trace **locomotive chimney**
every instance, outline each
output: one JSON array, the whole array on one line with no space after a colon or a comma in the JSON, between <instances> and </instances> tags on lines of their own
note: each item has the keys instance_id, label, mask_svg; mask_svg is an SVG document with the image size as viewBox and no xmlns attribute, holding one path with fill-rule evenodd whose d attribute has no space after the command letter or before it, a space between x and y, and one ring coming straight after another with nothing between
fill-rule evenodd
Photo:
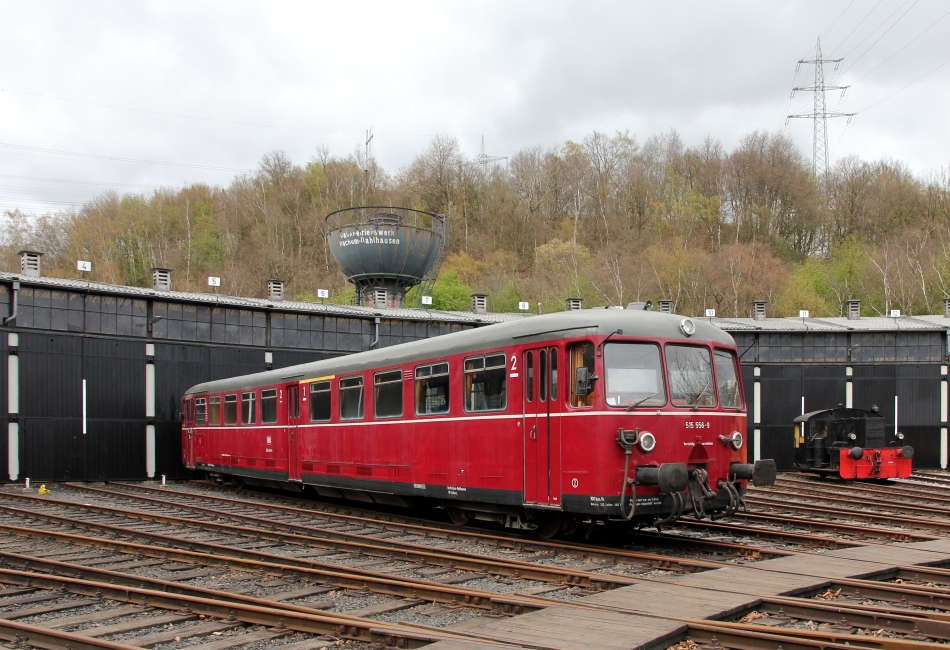
<instances>
[{"instance_id":1,"label":"locomotive chimney","mask_svg":"<svg viewBox=\"0 0 950 650\"><path fill-rule=\"evenodd\" d=\"M471 295L472 301L472 309L475 314L483 314L487 313L487 294L476 293Z\"/></svg>"},{"instance_id":2,"label":"locomotive chimney","mask_svg":"<svg viewBox=\"0 0 950 650\"><path fill-rule=\"evenodd\" d=\"M847 318L850 320L859 320L861 311L861 300L849 300L848 305Z\"/></svg>"},{"instance_id":3,"label":"locomotive chimney","mask_svg":"<svg viewBox=\"0 0 950 650\"><path fill-rule=\"evenodd\" d=\"M270 279L267 284L268 294L268 300L275 302L279 302L283 300L284 296L284 283L282 280L274 279Z\"/></svg>"},{"instance_id":4,"label":"locomotive chimney","mask_svg":"<svg viewBox=\"0 0 950 650\"><path fill-rule=\"evenodd\" d=\"M158 291L171 291L171 269L156 267L152 269L153 288Z\"/></svg>"},{"instance_id":5,"label":"locomotive chimney","mask_svg":"<svg viewBox=\"0 0 950 650\"><path fill-rule=\"evenodd\" d=\"M766 301L759 300L753 302L753 319L759 321L766 320L767 316L766 309Z\"/></svg>"},{"instance_id":6,"label":"locomotive chimney","mask_svg":"<svg viewBox=\"0 0 950 650\"><path fill-rule=\"evenodd\" d=\"M17 253L20 257L22 275L33 277L41 277L41 257L43 253L35 251L26 250L22 250Z\"/></svg>"},{"instance_id":7,"label":"locomotive chimney","mask_svg":"<svg viewBox=\"0 0 950 650\"><path fill-rule=\"evenodd\" d=\"M582 310L582 304L583 298L576 297L572 297L567 299L568 306L568 310Z\"/></svg>"},{"instance_id":8,"label":"locomotive chimney","mask_svg":"<svg viewBox=\"0 0 950 650\"><path fill-rule=\"evenodd\" d=\"M672 300L667 299L663 300L658 300L658 311L661 313L672 313Z\"/></svg>"}]
</instances>

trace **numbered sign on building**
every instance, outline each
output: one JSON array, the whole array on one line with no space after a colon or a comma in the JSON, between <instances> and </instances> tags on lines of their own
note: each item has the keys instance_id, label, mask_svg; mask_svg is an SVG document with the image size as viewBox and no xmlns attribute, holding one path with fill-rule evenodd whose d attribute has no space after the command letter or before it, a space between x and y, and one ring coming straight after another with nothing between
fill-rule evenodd
<instances>
[{"instance_id":1,"label":"numbered sign on building","mask_svg":"<svg viewBox=\"0 0 950 650\"><path fill-rule=\"evenodd\" d=\"M706 309L705 312L705 316L709 318L715 317L716 315L716 310L714 309Z\"/></svg>"},{"instance_id":2,"label":"numbered sign on building","mask_svg":"<svg viewBox=\"0 0 950 650\"><path fill-rule=\"evenodd\" d=\"M424 305L431 305L433 304L433 300L432 296L423 295L421 298L421 303Z\"/></svg>"},{"instance_id":3,"label":"numbered sign on building","mask_svg":"<svg viewBox=\"0 0 950 650\"><path fill-rule=\"evenodd\" d=\"M530 309L530 303L528 302L519 302L518 306L519 310L524 311L526 311Z\"/></svg>"},{"instance_id":4,"label":"numbered sign on building","mask_svg":"<svg viewBox=\"0 0 950 650\"><path fill-rule=\"evenodd\" d=\"M805 318L809 318L810 314L809 310L800 310L799 313L799 317L804 319Z\"/></svg>"},{"instance_id":5,"label":"numbered sign on building","mask_svg":"<svg viewBox=\"0 0 950 650\"><path fill-rule=\"evenodd\" d=\"M221 277L209 276L208 279L208 285L212 287L219 287L221 284Z\"/></svg>"},{"instance_id":6,"label":"numbered sign on building","mask_svg":"<svg viewBox=\"0 0 950 650\"><path fill-rule=\"evenodd\" d=\"M89 261L85 261L79 260L81 261L77 261L77 269L82 272L88 272L92 270L92 263Z\"/></svg>"},{"instance_id":7,"label":"numbered sign on building","mask_svg":"<svg viewBox=\"0 0 950 650\"><path fill-rule=\"evenodd\" d=\"M318 289L317 292L317 297L323 299L328 298L329 296L329 290L323 289Z\"/></svg>"}]
</instances>

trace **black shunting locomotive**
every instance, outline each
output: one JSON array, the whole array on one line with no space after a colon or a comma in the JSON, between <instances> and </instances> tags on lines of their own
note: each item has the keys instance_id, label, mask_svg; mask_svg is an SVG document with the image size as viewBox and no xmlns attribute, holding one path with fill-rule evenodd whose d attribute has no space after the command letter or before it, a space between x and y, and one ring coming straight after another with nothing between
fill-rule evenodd
<instances>
[{"instance_id":1,"label":"black shunting locomotive","mask_svg":"<svg viewBox=\"0 0 950 650\"><path fill-rule=\"evenodd\" d=\"M887 440L884 418L876 406L869 410L840 407L810 412L795 418L794 427L795 467L800 470L818 473L824 475L836 475L846 479L883 479L908 477L912 470L913 447L903 444L903 434L897 432Z\"/></svg>"}]
</instances>

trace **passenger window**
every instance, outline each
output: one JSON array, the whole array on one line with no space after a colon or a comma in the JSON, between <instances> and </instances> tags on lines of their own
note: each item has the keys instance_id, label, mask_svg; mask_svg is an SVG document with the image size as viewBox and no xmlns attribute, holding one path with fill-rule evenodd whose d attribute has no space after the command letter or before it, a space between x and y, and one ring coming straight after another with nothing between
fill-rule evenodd
<instances>
[{"instance_id":1,"label":"passenger window","mask_svg":"<svg viewBox=\"0 0 950 650\"><path fill-rule=\"evenodd\" d=\"M344 420L357 419L362 419L364 411L363 402L363 377L352 377L340 380L340 418Z\"/></svg>"},{"instance_id":2,"label":"passenger window","mask_svg":"<svg viewBox=\"0 0 950 650\"><path fill-rule=\"evenodd\" d=\"M375 418L399 417L403 415L402 382L402 370L395 370L375 374L374 408Z\"/></svg>"},{"instance_id":3,"label":"passenger window","mask_svg":"<svg viewBox=\"0 0 950 650\"><path fill-rule=\"evenodd\" d=\"M199 426L207 425L207 403L205 398L197 398L195 401L195 408L196 412L195 423Z\"/></svg>"},{"instance_id":4,"label":"passenger window","mask_svg":"<svg viewBox=\"0 0 950 650\"><path fill-rule=\"evenodd\" d=\"M464 368L465 396L465 410L471 412L504 410L506 406L506 389L507 371L505 354L497 354L489 356L466 359Z\"/></svg>"},{"instance_id":5,"label":"passenger window","mask_svg":"<svg viewBox=\"0 0 950 650\"><path fill-rule=\"evenodd\" d=\"M277 389L265 389L261 391L261 418L263 424L272 424L277 422Z\"/></svg>"},{"instance_id":6,"label":"passenger window","mask_svg":"<svg viewBox=\"0 0 950 650\"><path fill-rule=\"evenodd\" d=\"M256 424L256 397L254 392L244 392L242 395L242 424Z\"/></svg>"},{"instance_id":7,"label":"passenger window","mask_svg":"<svg viewBox=\"0 0 950 650\"><path fill-rule=\"evenodd\" d=\"M417 415L424 415L443 414L449 412L449 365L446 361L435 364L420 366L415 369L415 384L414 391L415 411Z\"/></svg>"},{"instance_id":8,"label":"passenger window","mask_svg":"<svg viewBox=\"0 0 950 650\"><path fill-rule=\"evenodd\" d=\"M310 383L310 418L311 422L328 421L331 419L331 382L328 381Z\"/></svg>"},{"instance_id":9,"label":"passenger window","mask_svg":"<svg viewBox=\"0 0 950 650\"><path fill-rule=\"evenodd\" d=\"M539 401L544 402L547 398L546 390L547 386L546 376L547 378L547 355L545 350L541 350L539 353L539 371L538 375L539 379L538 383L539 395Z\"/></svg>"},{"instance_id":10,"label":"passenger window","mask_svg":"<svg viewBox=\"0 0 950 650\"><path fill-rule=\"evenodd\" d=\"M551 401L556 400L558 396L558 353L557 349L551 349L550 355L551 369Z\"/></svg>"},{"instance_id":11,"label":"passenger window","mask_svg":"<svg viewBox=\"0 0 950 650\"><path fill-rule=\"evenodd\" d=\"M711 356L707 348L695 346L669 345L666 349L667 364L669 379L670 399L675 406L698 407L712 407L716 405L716 399L713 383Z\"/></svg>"},{"instance_id":12,"label":"passenger window","mask_svg":"<svg viewBox=\"0 0 950 650\"><path fill-rule=\"evenodd\" d=\"M725 408L739 409L743 405L739 389L737 366L735 356L730 352L720 350L715 352L716 373L720 403Z\"/></svg>"},{"instance_id":13,"label":"passenger window","mask_svg":"<svg viewBox=\"0 0 950 650\"><path fill-rule=\"evenodd\" d=\"M220 396L212 396L210 399L210 410L209 425L221 425L221 400Z\"/></svg>"},{"instance_id":14,"label":"passenger window","mask_svg":"<svg viewBox=\"0 0 950 650\"><path fill-rule=\"evenodd\" d=\"M236 393L231 395L226 395L224 400L225 404L225 425L232 425L237 424L237 397Z\"/></svg>"},{"instance_id":15,"label":"passenger window","mask_svg":"<svg viewBox=\"0 0 950 650\"><path fill-rule=\"evenodd\" d=\"M593 405L594 395L594 345L589 342L572 345L570 351L571 373L571 405L577 407L589 407ZM578 374L583 379L581 388L586 387L586 391L578 392Z\"/></svg>"}]
</instances>

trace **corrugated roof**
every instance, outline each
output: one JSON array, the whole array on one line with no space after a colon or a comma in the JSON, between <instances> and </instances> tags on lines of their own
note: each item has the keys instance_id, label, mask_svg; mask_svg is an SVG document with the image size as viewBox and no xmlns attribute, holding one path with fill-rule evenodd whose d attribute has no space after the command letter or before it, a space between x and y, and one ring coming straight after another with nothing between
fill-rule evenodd
<instances>
[{"instance_id":1,"label":"corrugated roof","mask_svg":"<svg viewBox=\"0 0 950 650\"><path fill-rule=\"evenodd\" d=\"M44 277L29 277L0 271L0 281L20 280L22 285L39 286L55 289L87 291L115 295L250 309L275 310L301 313L369 318L379 317L406 320L417 320L474 324L505 322L527 317L532 314L491 313L479 314L468 312L416 309L384 309L335 304L292 301L273 301L266 299L237 297L218 294L174 291L160 291L150 288L136 287L81 280Z\"/></svg>"},{"instance_id":2,"label":"corrugated roof","mask_svg":"<svg viewBox=\"0 0 950 650\"><path fill-rule=\"evenodd\" d=\"M272 301L260 298L248 298L209 293L166 291L81 280L44 277L29 277L0 271L0 281L20 280L21 284L155 299L240 308L367 318L379 317L404 320L487 324L505 322L533 317L533 313L492 313L478 314L466 311L449 311L418 309L385 309L334 304L291 301ZM911 330L924 331L945 330L950 328L950 320L941 314L931 315L888 317L866 317L856 320L841 317L827 318L805 318L789 317L758 320L750 318L691 317L697 321L704 321L728 332L810 332L884 331L895 332Z\"/></svg>"}]
</instances>

